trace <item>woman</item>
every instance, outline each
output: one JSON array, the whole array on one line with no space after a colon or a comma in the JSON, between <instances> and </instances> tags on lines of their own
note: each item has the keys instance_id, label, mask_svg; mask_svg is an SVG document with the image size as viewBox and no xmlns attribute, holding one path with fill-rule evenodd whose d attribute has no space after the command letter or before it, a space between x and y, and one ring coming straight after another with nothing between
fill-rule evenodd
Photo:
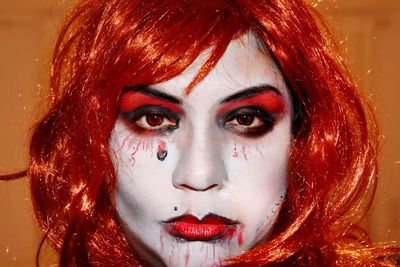
<instances>
[{"instance_id":1,"label":"woman","mask_svg":"<svg viewBox=\"0 0 400 267\"><path fill-rule=\"evenodd\" d=\"M368 106L359 94L326 27L309 5L297 0L175 1L85 0L75 8L60 35L53 59L51 79L51 109L37 126L31 141L29 173L34 210L46 238L60 253L60 263L64 266L148 266L276 265L315 266L395 265L389 256L399 252L397 248L372 247L365 232L353 224L369 207L376 183L376 160L377 136L374 118Z\"/></svg>"}]
</instances>

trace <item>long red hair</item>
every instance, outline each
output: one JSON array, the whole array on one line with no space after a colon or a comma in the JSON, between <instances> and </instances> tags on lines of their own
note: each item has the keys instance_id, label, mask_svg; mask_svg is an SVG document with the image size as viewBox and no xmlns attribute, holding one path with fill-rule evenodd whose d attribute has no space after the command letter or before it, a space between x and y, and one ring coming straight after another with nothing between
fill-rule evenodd
<instances>
[{"instance_id":1,"label":"long red hair","mask_svg":"<svg viewBox=\"0 0 400 267\"><path fill-rule=\"evenodd\" d=\"M327 28L316 12L304 0L83 0L70 14L57 42L51 68L51 106L49 111L36 127L31 142L29 171L32 201L37 218L46 238L60 253L60 266L136 266L145 265L130 246L118 225L114 200L116 175L109 154L109 140L116 118L118 97L123 87L162 82L180 74L207 48L211 51L209 58L187 89L187 94L213 68L231 41L249 30L259 39L260 49L275 60L291 91L295 110L293 126L294 144L290 156L287 197L272 236L252 249L226 262L233 265L244 266L276 265L313 266L395 265L389 256L399 252L398 248L376 247L371 245L367 235L353 224L368 208L375 191L377 175L377 132L375 120L370 108L360 95Z\"/></svg>"}]
</instances>

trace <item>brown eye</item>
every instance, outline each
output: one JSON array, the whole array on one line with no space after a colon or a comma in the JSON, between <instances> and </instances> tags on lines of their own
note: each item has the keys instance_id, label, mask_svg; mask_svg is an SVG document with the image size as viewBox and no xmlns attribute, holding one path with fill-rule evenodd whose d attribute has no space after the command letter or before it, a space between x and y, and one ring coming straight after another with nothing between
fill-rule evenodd
<instances>
[{"instance_id":1,"label":"brown eye","mask_svg":"<svg viewBox=\"0 0 400 267\"><path fill-rule=\"evenodd\" d=\"M236 118L238 124L241 125L248 126L252 124L254 120L255 119L253 115L241 115Z\"/></svg>"},{"instance_id":2,"label":"brown eye","mask_svg":"<svg viewBox=\"0 0 400 267\"><path fill-rule=\"evenodd\" d=\"M146 116L146 121L150 127L151 126L153 127L160 126L163 122L165 117L159 114L149 114L147 115Z\"/></svg>"},{"instance_id":3,"label":"brown eye","mask_svg":"<svg viewBox=\"0 0 400 267\"><path fill-rule=\"evenodd\" d=\"M264 134L268 132L274 127L275 117L268 112L258 107L244 107L235 110L222 117L219 123L223 127L228 130L234 133L242 135L255 136L259 136Z\"/></svg>"},{"instance_id":4,"label":"brown eye","mask_svg":"<svg viewBox=\"0 0 400 267\"><path fill-rule=\"evenodd\" d=\"M170 110L166 108L159 106L143 106L128 112L121 112L120 114L123 119L138 133L151 132L160 133L174 130L178 128L180 119L177 115Z\"/></svg>"},{"instance_id":5,"label":"brown eye","mask_svg":"<svg viewBox=\"0 0 400 267\"><path fill-rule=\"evenodd\" d=\"M166 116L156 113L150 113L148 114L142 114L144 115L138 117L133 123L137 126L142 129L149 130L157 130L171 128L176 128L178 123L177 121L171 118L167 118Z\"/></svg>"}]
</instances>

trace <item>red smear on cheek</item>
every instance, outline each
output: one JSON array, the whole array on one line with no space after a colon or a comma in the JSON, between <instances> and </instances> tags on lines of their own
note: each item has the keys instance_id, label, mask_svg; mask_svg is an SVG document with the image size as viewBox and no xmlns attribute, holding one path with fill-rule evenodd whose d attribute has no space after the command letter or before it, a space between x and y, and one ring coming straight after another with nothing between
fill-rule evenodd
<instances>
[{"instance_id":1,"label":"red smear on cheek","mask_svg":"<svg viewBox=\"0 0 400 267\"><path fill-rule=\"evenodd\" d=\"M184 112L179 106L174 104L155 97L150 96L146 95L136 92L131 92L131 91L124 94L123 93L120 104L119 109L122 112L128 112L140 107L147 105L162 106L163 106L175 112L183 114Z\"/></svg>"},{"instance_id":2,"label":"red smear on cheek","mask_svg":"<svg viewBox=\"0 0 400 267\"><path fill-rule=\"evenodd\" d=\"M285 107L284 98L280 95L275 92L271 91L267 91L267 92L251 97L232 102L225 105L217 111L217 115L219 116L228 111L231 110L246 106L258 106L263 108L267 111L271 113L281 113L285 111Z\"/></svg>"}]
</instances>

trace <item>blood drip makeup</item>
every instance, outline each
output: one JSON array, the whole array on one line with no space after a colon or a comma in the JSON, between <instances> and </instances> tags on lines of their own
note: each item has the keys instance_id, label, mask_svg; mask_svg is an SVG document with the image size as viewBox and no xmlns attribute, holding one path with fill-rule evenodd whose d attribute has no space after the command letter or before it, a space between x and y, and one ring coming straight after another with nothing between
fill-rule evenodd
<instances>
[{"instance_id":1,"label":"blood drip makeup","mask_svg":"<svg viewBox=\"0 0 400 267\"><path fill-rule=\"evenodd\" d=\"M166 143L163 141L161 141L158 145L157 153L157 157L160 161L164 161L168 153L166 146Z\"/></svg>"},{"instance_id":2,"label":"blood drip makeup","mask_svg":"<svg viewBox=\"0 0 400 267\"><path fill-rule=\"evenodd\" d=\"M126 86L121 94L117 121L110 140L110 154L113 159L117 175L116 206L122 228L133 248L152 266L221 266L226 258L236 256L268 238L278 215L286 192L286 178L288 158L292 143L291 125L292 109L289 93L283 78L272 60L261 52L254 37L248 34L230 44L225 53L214 69L200 82L188 96L183 93L209 55L205 52L183 73L160 84ZM146 149L132 150L131 144L139 143L153 144ZM131 164L133 152L135 162Z\"/></svg>"}]
</instances>

